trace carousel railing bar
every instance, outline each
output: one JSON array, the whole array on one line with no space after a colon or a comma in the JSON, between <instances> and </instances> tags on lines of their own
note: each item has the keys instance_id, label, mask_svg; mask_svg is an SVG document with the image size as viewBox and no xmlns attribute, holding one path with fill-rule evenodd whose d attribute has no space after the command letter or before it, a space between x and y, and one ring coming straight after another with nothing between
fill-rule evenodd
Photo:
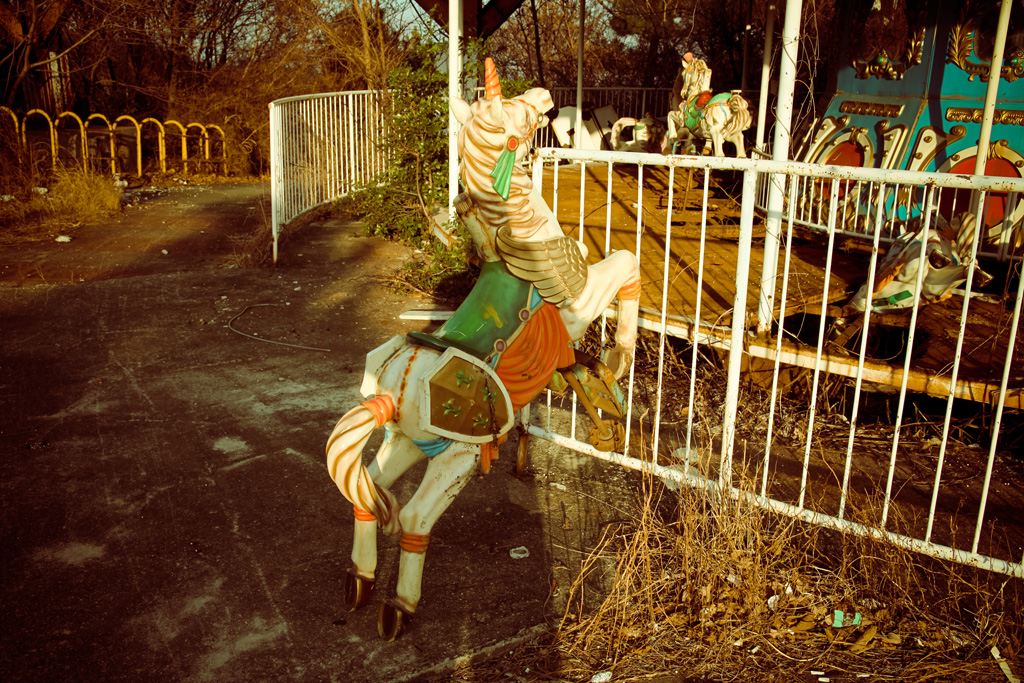
<instances>
[{"instance_id":1,"label":"carousel railing bar","mask_svg":"<svg viewBox=\"0 0 1024 683\"><path fill-rule=\"evenodd\" d=\"M789 191L789 213L787 223L786 243L783 264L782 288L780 294L780 305L778 321L778 330L776 334L776 352L773 367L772 383L769 395L770 403L768 420L766 430L766 442L762 478L761 496L767 495L767 491L769 475L770 453L773 440L773 434L779 375L781 368L781 349L784 332L786 306L788 302L788 287L791 262L794 216L796 208L796 202L798 179L792 177L788 179Z\"/></svg>"},{"instance_id":2,"label":"carousel railing bar","mask_svg":"<svg viewBox=\"0 0 1024 683\"><path fill-rule=\"evenodd\" d=\"M703 293L704 265L705 259L710 173L705 170L703 185L701 222L697 269L696 296L694 318L696 324L692 342L690 377L688 397L688 409L684 461L684 465L688 470L690 462L694 415L696 411L694 406L699 340L699 333Z\"/></svg>"},{"instance_id":3,"label":"carousel railing bar","mask_svg":"<svg viewBox=\"0 0 1024 683\"><path fill-rule=\"evenodd\" d=\"M1024 579L1024 562L1011 562L916 539L880 528L852 522L806 508L801 508L787 503L730 486L724 488L733 499L744 497L761 507L809 523L864 537L872 538L918 553ZM719 481L672 466L666 466L625 456L616 452L602 452L590 445L573 440L530 423L527 427L528 434L544 439L564 448L682 485L704 490L711 494L724 490Z\"/></svg>"},{"instance_id":4,"label":"carousel railing bar","mask_svg":"<svg viewBox=\"0 0 1024 683\"><path fill-rule=\"evenodd\" d=\"M350 118L351 104L351 98L337 98L334 102L333 117L339 132L335 138L334 150L337 181L338 187L338 196L345 196L353 189L354 183L351 177L352 166L350 151L354 134Z\"/></svg>"},{"instance_id":5,"label":"carousel railing bar","mask_svg":"<svg viewBox=\"0 0 1024 683\"><path fill-rule=\"evenodd\" d=\"M669 278L671 259L672 220L674 192L675 169L669 169L668 203L666 214L665 229L666 233L663 263L661 309L661 328L659 336L659 347L657 385L655 415L652 442L652 461L657 463L662 413L665 349L667 321ZM638 213L641 209L642 204L638 208Z\"/></svg>"},{"instance_id":6,"label":"carousel railing bar","mask_svg":"<svg viewBox=\"0 0 1024 683\"><path fill-rule=\"evenodd\" d=\"M834 228L837 217L840 183L832 182L830 191L829 212L828 224L830 228L828 239L819 326L815 361L813 371L807 421L807 433L802 468L798 507L805 507L806 493L813 433L815 424L817 401L825 334L827 309L833 250L835 239Z\"/></svg>"},{"instance_id":7,"label":"carousel railing bar","mask_svg":"<svg viewBox=\"0 0 1024 683\"><path fill-rule=\"evenodd\" d=\"M992 431L981 499L977 516L972 548L972 552L977 552L987 505L987 501L993 472L999 430L1001 425L1009 379L1021 315L1022 303L1024 299L1024 273L1018 273L1018 288L1011 322L1008 333L1007 348L998 396L996 412L992 427ZM1024 563L1024 555L1021 562Z\"/></svg>"},{"instance_id":8,"label":"carousel railing bar","mask_svg":"<svg viewBox=\"0 0 1024 683\"><path fill-rule=\"evenodd\" d=\"M703 168L711 170L754 171L791 175L821 177L837 180L854 179L971 190L983 190L991 192L1024 191L1024 179L1004 177L930 173L897 169L883 169L815 164L793 161L758 160L745 158L647 154L632 152L593 150L580 150L565 148L537 148L537 153L544 159L582 160L603 163L610 162L637 165L694 168Z\"/></svg>"},{"instance_id":9,"label":"carousel railing bar","mask_svg":"<svg viewBox=\"0 0 1024 683\"><path fill-rule=\"evenodd\" d=\"M604 240L604 248L601 258L607 258L611 252L611 236L612 218L611 209L613 201L613 164L606 164L606 205ZM601 348L603 349L607 341L607 326L608 316L603 314L600 317L600 338ZM598 414L602 414L600 410Z\"/></svg>"},{"instance_id":10,"label":"carousel railing bar","mask_svg":"<svg viewBox=\"0 0 1024 683\"><path fill-rule=\"evenodd\" d=\"M899 396L897 413L894 426L894 433L890 457L889 466L880 524L883 528L886 524L891 500L896 461L906 401L910 366L912 360L917 322L919 312L924 273L927 268L919 267L916 281L902 377ZM925 200L925 211L923 215L923 228L921 236L922 247L928 244L931 232L932 209L935 192L934 186L930 186L926 189Z\"/></svg>"},{"instance_id":11,"label":"carousel railing bar","mask_svg":"<svg viewBox=\"0 0 1024 683\"><path fill-rule=\"evenodd\" d=\"M864 320L860 340L858 359L850 421L850 426L838 514L838 518L844 519L852 468L852 457L859 415L859 410L867 351L867 343L872 305L866 305L864 312ZM866 282L875 282L877 263L884 215L883 208L887 185L883 183L876 186L876 194L873 243Z\"/></svg>"},{"instance_id":12,"label":"carousel railing bar","mask_svg":"<svg viewBox=\"0 0 1024 683\"><path fill-rule=\"evenodd\" d=\"M1005 211L1001 227L999 243L999 248L997 256L1001 261L1007 260L1010 256L1013 238L1012 231L1013 224L1010 211ZM1018 193L1012 192L1008 194L1006 207L1017 207Z\"/></svg>"},{"instance_id":13,"label":"carousel railing bar","mask_svg":"<svg viewBox=\"0 0 1024 683\"><path fill-rule=\"evenodd\" d=\"M933 528L935 514L950 431L956 384L959 374L968 318L978 245L982 240L987 195L983 192L978 194L978 201L975 207L975 228L967 274L958 332L950 378L950 389L947 397L943 428L932 491L925 541L930 541ZM994 439L998 439L998 433L994 433ZM987 490L983 490L983 497L987 494Z\"/></svg>"},{"instance_id":14,"label":"carousel railing bar","mask_svg":"<svg viewBox=\"0 0 1024 683\"><path fill-rule=\"evenodd\" d=\"M728 360L721 447L719 475L723 488L731 486L733 449L735 443L737 410L739 402L739 390L744 337L746 332L747 294L751 259L754 211L754 190L756 186L756 170L750 169L743 174L741 213L735 281L736 290L733 303L731 341Z\"/></svg>"}]
</instances>

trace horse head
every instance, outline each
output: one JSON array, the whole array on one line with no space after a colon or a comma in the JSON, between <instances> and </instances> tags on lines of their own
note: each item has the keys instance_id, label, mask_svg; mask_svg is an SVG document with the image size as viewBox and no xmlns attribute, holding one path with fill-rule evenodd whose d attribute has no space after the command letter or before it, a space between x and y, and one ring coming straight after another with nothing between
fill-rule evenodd
<instances>
[{"instance_id":1,"label":"horse head","mask_svg":"<svg viewBox=\"0 0 1024 683\"><path fill-rule=\"evenodd\" d=\"M535 131L549 123L546 112L554 108L550 93L544 88L532 88L516 98L507 99L502 96L500 84L492 59L488 58L485 63L486 85L485 96L471 105L460 98L452 98L450 104L456 118L463 126L459 134L458 145L462 161L461 170L462 179L471 194L495 192L505 201L513 187L513 175L525 174L521 164L530 152Z\"/></svg>"},{"instance_id":2,"label":"horse head","mask_svg":"<svg viewBox=\"0 0 1024 683\"><path fill-rule=\"evenodd\" d=\"M703 59L695 58L693 54L689 52L682 59L682 90L681 95L682 101L686 103L695 96L706 91L710 91L710 83L712 71Z\"/></svg>"}]
</instances>

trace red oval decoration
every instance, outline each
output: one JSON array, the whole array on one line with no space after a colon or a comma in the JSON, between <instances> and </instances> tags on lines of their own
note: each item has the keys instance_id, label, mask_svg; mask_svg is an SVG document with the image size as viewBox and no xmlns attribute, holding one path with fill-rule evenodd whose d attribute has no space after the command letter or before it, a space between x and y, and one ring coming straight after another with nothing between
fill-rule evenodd
<instances>
[{"instance_id":1,"label":"red oval decoration","mask_svg":"<svg viewBox=\"0 0 1024 683\"><path fill-rule=\"evenodd\" d=\"M954 209L958 214L971 210L970 205L971 190L962 189L954 193L947 191L943 193L939 204L942 215L948 219L952 219ZM985 228L990 228L1001 223L1007 211L1007 193L989 193L986 203L985 214ZM984 174L990 176L1017 178L1022 177L1019 169L1011 162L1003 158L995 157L989 159L986 164ZM972 155L951 167L948 172L954 174L973 174L976 157Z\"/></svg>"}]
</instances>

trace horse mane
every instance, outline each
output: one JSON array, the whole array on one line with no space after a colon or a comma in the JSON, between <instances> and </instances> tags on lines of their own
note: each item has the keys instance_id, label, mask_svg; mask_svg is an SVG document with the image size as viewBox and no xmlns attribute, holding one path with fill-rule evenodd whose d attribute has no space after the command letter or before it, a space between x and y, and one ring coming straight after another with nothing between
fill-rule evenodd
<instances>
[{"instance_id":1,"label":"horse mane","mask_svg":"<svg viewBox=\"0 0 1024 683\"><path fill-rule=\"evenodd\" d=\"M548 217L537 210L530 198L534 187L532 181L519 163L514 165L508 199L504 200L493 188L491 174L511 134L520 139L525 131L507 131L513 118L509 112L525 104L505 99L503 103L505 126L496 126L490 118L489 105L485 100L479 100L472 105L473 117L459 132L459 146L462 159L460 173L467 191L476 204L483 220L495 233L503 226L508 226L513 236L522 239L534 239L548 225ZM527 144L532 144L532 133Z\"/></svg>"}]
</instances>

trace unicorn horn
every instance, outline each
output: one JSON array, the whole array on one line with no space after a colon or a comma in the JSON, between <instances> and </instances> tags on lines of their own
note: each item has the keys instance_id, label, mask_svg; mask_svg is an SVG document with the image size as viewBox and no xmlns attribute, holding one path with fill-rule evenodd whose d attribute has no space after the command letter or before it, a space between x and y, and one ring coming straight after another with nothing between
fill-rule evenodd
<instances>
[{"instance_id":1,"label":"unicorn horn","mask_svg":"<svg viewBox=\"0 0 1024 683\"><path fill-rule=\"evenodd\" d=\"M485 60L485 98L489 100L495 97L501 97L501 87L495 65L492 59L488 57Z\"/></svg>"}]
</instances>

